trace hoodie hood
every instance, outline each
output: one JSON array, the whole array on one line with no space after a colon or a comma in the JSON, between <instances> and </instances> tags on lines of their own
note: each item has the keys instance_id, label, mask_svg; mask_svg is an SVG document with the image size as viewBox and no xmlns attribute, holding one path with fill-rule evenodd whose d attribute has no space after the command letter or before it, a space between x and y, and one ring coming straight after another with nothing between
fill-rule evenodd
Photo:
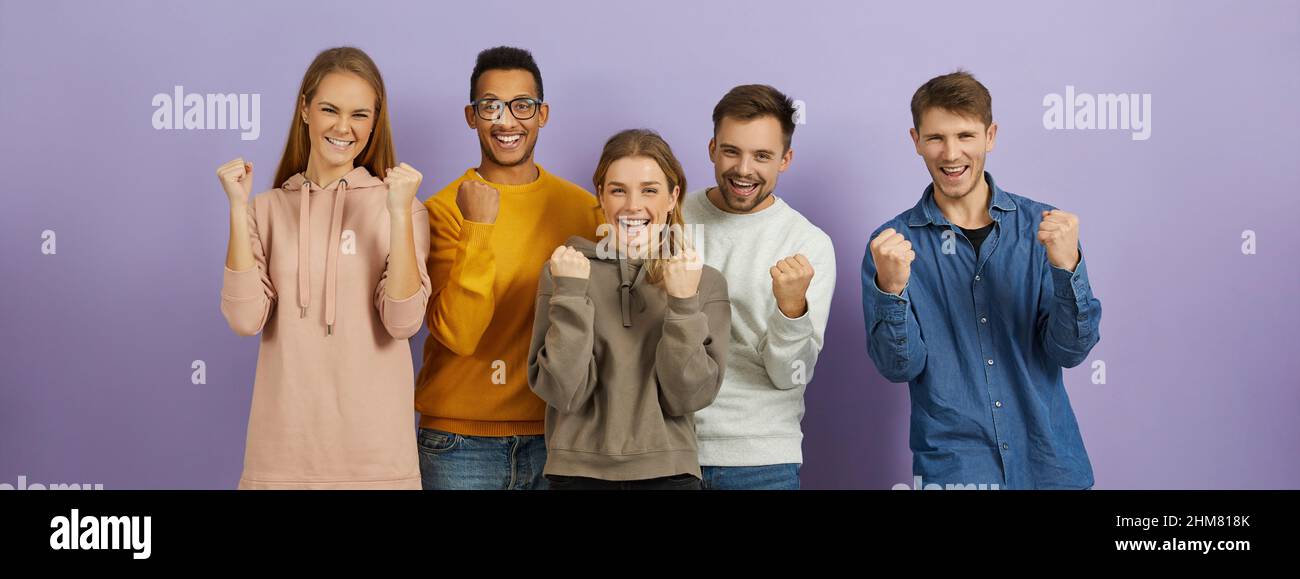
<instances>
[{"instance_id":1,"label":"hoodie hood","mask_svg":"<svg viewBox=\"0 0 1300 579\"><path fill-rule=\"evenodd\" d=\"M310 306L310 267L309 263L311 220L310 206L314 198L333 190L333 206L330 219L329 241L337 245L341 240L343 215L346 195L349 190L383 186L383 181L369 173L365 166L357 166L335 182L322 187L313 183L301 172L292 176L280 187L285 191L300 194L298 229L299 234L297 264L298 296L301 317L305 317ZM337 247L326 251L325 290L325 307L327 335L332 335L336 315L337 275L339 251Z\"/></svg>"},{"instance_id":2,"label":"hoodie hood","mask_svg":"<svg viewBox=\"0 0 1300 579\"><path fill-rule=\"evenodd\" d=\"M607 252L598 252L598 243L580 236L571 236L565 244L577 250L594 263L605 263L618 269L620 283L618 288L619 292L623 327L632 327L632 307L637 305L637 312L643 312L646 308L645 300L638 292L646 275L646 268L643 260L627 259L619 259L616 251L609 255L600 255Z\"/></svg>"}]
</instances>

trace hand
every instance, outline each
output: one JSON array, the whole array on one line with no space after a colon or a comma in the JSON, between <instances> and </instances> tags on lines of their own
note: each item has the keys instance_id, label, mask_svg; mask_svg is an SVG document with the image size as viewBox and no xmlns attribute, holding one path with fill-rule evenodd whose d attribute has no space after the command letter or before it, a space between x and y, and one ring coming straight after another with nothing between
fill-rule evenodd
<instances>
[{"instance_id":1,"label":"hand","mask_svg":"<svg viewBox=\"0 0 1300 579\"><path fill-rule=\"evenodd\" d=\"M401 212L409 212L422 179L422 174L406 163L400 163L398 167L389 169L383 181L388 187L388 205L390 212L396 213Z\"/></svg>"},{"instance_id":2,"label":"hand","mask_svg":"<svg viewBox=\"0 0 1300 579\"><path fill-rule=\"evenodd\" d=\"M1079 250L1078 217L1073 214L1058 209L1042 212L1043 218L1039 225L1037 237L1039 242L1045 246L1048 260L1053 266L1073 272L1080 260Z\"/></svg>"},{"instance_id":3,"label":"hand","mask_svg":"<svg viewBox=\"0 0 1300 579\"><path fill-rule=\"evenodd\" d=\"M465 179L458 187L456 202L465 220L480 223L490 224L495 222L499 208L499 192L494 188L480 181Z\"/></svg>"},{"instance_id":4,"label":"hand","mask_svg":"<svg viewBox=\"0 0 1300 579\"><path fill-rule=\"evenodd\" d=\"M221 184L227 195L228 199L232 206L246 204L252 189L252 176L253 166L251 162L246 162L241 158L237 158L220 166L217 170L217 175Z\"/></svg>"},{"instance_id":5,"label":"hand","mask_svg":"<svg viewBox=\"0 0 1300 579\"><path fill-rule=\"evenodd\" d=\"M590 263L587 257L577 250L570 246L560 246L555 249L549 261L552 277L566 277L582 279L588 279L590 274Z\"/></svg>"},{"instance_id":6,"label":"hand","mask_svg":"<svg viewBox=\"0 0 1300 579\"><path fill-rule=\"evenodd\" d=\"M794 319L801 316L807 311L806 293L815 271L808 259L803 254L796 254L778 261L769 271L772 278L772 290L778 307L786 317Z\"/></svg>"},{"instance_id":7,"label":"hand","mask_svg":"<svg viewBox=\"0 0 1300 579\"><path fill-rule=\"evenodd\" d=\"M687 248L682 251L680 255L667 259L663 271L663 285L666 292L669 296L680 299L694 297L698 292L698 288L703 269L703 264L697 252L693 249Z\"/></svg>"},{"instance_id":8,"label":"hand","mask_svg":"<svg viewBox=\"0 0 1300 579\"><path fill-rule=\"evenodd\" d=\"M887 228L869 243L869 247L877 270L876 279L877 286L886 293L901 295L910 278L910 266L915 258L915 253L910 242L892 228Z\"/></svg>"}]
</instances>

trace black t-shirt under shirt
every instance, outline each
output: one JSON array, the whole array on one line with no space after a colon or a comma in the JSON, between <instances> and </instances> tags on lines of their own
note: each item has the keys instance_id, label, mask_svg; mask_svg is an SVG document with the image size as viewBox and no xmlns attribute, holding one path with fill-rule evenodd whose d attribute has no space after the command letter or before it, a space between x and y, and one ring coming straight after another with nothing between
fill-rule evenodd
<instances>
[{"instance_id":1,"label":"black t-shirt under shirt","mask_svg":"<svg viewBox=\"0 0 1300 579\"><path fill-rule=\"evenodd\" d=\"M978 258L982 242L986 239L991 232L994 225L992 222L985 226L977 229L972 229L960 228L965 235L973 245L977 258Z\"/></svg>"}]
</instances>

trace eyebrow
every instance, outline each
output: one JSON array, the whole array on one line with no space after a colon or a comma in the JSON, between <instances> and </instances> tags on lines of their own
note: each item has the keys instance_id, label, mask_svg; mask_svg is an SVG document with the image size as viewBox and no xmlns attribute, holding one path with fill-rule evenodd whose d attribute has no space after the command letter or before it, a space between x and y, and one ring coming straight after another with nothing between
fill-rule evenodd
<instances>
[{"instance_id":1,"label":"eyebrow","mask_svg":"<svg viewBox=\"0 0 1300 579\"><path fill-rule=\"evenodd\" d=\"M343 108L326 101L322 101L319 103L323 106L329 106L333 108L339 109ZM371 109L367 108L361 108L352 112L364 112L369 113Z\"/></svg>"},{"instance_id":2,"label":"eyebrow","mask_svg":"<svg viewBox=\"0 0 1300 579\"><path fill-rule=\"evenodd\" d=\"M482 94L479 98L479 100L485 99L506 100L498 97L492 92L487 92ZM528 93L519 93L511 100L519 98L536 98L532 94Z\"/></svg>"},{"instance_id":3,"label":"eyebrow","mask_svg":"<svg viewBox=\"0 0 1300 579\"><path fill-rule=\"evenodd\" d=\"M662 186L662 183L658 181L645 181L641 183L641 186L645 186L656 185ZM627 187L622 182L612 181L607 184L612 186Z\"/></svg>"},{"instance_id":4,"label":"eyebrow","mask_svg":"<svg viewBox=\"0 0 1300 579\"><path fill-rule=\"evenodd\" d=\"M729 148L738 150L742 150L741 148L731 143L724 142L719 144L719 147L725 148ZM774 151L765 149L759 149L754 151L756 153L765 153L774 156L776 155Z\"/></svg>"},{"instance_id":5,"label":"eyebrow","mask_svg":"<svg viewBox=\"0 0 1300 579\"><path fill-rule=\"evenodd\" d=\"M954 134L958 136L965 135L977 135L981 131L973 129L961 129L947 134ZM941 137L946 134L939 132L931 132L929 133L923 133L921 138Z\"/></svg>"}]
</instances>

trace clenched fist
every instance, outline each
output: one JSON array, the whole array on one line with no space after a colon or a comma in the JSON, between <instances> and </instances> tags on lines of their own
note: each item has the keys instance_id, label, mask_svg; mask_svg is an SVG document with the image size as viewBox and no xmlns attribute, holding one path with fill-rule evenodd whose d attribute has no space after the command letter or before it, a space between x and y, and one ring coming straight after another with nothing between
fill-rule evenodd
<instances>
[{"instance_id":1,"label":"clenched fist","mask_svg":"<svg viewBox=\"0 0 1300 579\"><path fill-rule=\"evenodd\" d=\"M590 263L587 257L577 250L570 246L559 246L554 251L549 261L552 277L567 277L583 279L589 279L590 271Z\"/></svg>"},{"instance_id":2,"label":"clenched fist","mask_svg":"<svg viewBox=\"0 0 1300 579\"><path fill-rule=\"evenodd\" d=\"M1043 211L1037 235L1038 241L1045 246L1048 260L1051 265L1065 270L1074 271L1080 259L1078 248L1079 240L1077 215L1059 210Z\"/></svg>"},{"instance_id":3,"label":"clenched fist","mask_svg":"<svg viewBox=\"0 0 1300 579\"><path fill-rule=\"evenodd\" d=\"M686 248L678 255L667 260L663 270L663 285L666 292L669 296L681 299L695 296L698 292L699 283L702 275L703 263L695 249Z\"/></svg>"},{"instance_id":4,"label":"clenched fist","mask_svg":"<svg viewBox=\"0 0 1300 579\"><path fill-rule=\"evenodd\" d=\"M221 184L227 195L229 201L232 205L245 204L251 193L253 164L245 161L241 158L237 158L224 164L217 169L217 175Z\"/></svg>"},{"instance_id":5,"label":"clenched fist","mask_svg":"<svg viewBox=\"0 0 1300 579\"><path fill-rule=\"evenodd\" d=\"M806 292L815 272L808 259L803 254L796 254L778 261L769 271L772 278L772 290L778 307L786 317L794 319L801 316L807 311Z\"/></svg>"},{"instance_id":6,"label":"clenched fist","mask_svg":"<svg viewBox=\"0 0 1300 579\"><path fill-rule=\"evenodd\" d=\"M389 169L383 181L388 187L388 207L391 212L409 212L419 186L422 180L422 173L405 163L400 163L398 167Z\"/></svg>"},{"instance_id":7,"label":"clenched fist","mask_svg":"<svg viewBox=\"0 0 1300 579\"><path fill-rule=\"evenodd\" d=\"M476 180L466 179L458 187L456 202L465 220L480 223L489 224L494 223L498 215L499 203L499 193L496 189L485 183Z\"/></svg>"},{"instance_id":8,"label":"clenched fist","mask_svg":"<svg viewBox=\"0 0 1300 579\"><path fill-rule=\"evenodd\" d=\"M915 253L910 242L892 228L887 228L871 241L869 246L872 257L877 269L876 280L877 287L887 293L901 295L910 278L910 266L915 258Z\"/></svg>"}]
</instances>

